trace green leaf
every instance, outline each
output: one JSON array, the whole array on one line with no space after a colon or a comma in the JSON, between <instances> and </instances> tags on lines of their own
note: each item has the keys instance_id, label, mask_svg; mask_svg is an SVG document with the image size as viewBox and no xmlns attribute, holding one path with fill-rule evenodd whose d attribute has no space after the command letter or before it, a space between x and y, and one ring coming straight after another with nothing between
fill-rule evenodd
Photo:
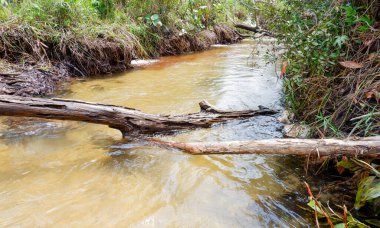
<instances>
[{"instance_id":1,"label":"green leaf","mask_svg":"<svg viewBox=\"0 0 380 228\"><path fill-rule=\"evenodd\" d=\"M367 15L363 15L365 16L360 17L358 20L364 23L368 26L370 26L374 24L374 20L370 19L371 18Z\"/></svg>"},{"instance_id":2,"label":"green leaf","mask_svg":"<svg viewBox=\"0 0 380 228\"><path fill-rule=\"evenodd\" d=\"M352 168L357 166L356 164L349 160L342 160L338 162L337 165L338 166L340 166L346 169L352 169Z\"/></svg>"},{"instance_id":3,"label":"green leaf","mask_svg":"<svg viewBox=\"0 0 380 228\"><path fill-rule=\"evenodd\" d=\"M5 0L0 0L0 6L4 6L4 7L8 5L8 2Z\"/></svg>"},{"instance_id":4,"label":"green leaf","mask_svg":"<svg viewBox=\"0 0 380 228\"><path fill-rule=\"evenodd\" d=\"M351 25L355 24L357 16L357 12L356 9L351 6L344 6L343 9L345 9L346 17L346 23Z\"/></svg>"},{"instance_id":5,"label":"green leaf","mask_svg":"<svg viewBox=\"0 0 380 228\"><path fill-rule=\"evenodd\" d=\"M152 21L152 24L157 27L158 26L162 26L162 22L159 20L156 20Z\"/></svg>"},{"instance_id":6,"label":"green leaf","mask_svg":"<svg viewBox=\"0 0 380 228\"><path fill-rule=\"evenodd\" d=\"M345 224L344 223L340 223L338 224L337 224L333 227L336 228L345 228Z\"/></svg>"},{"instance_id":7,"label":"green leaf","mask_svg":"<svg viewBox=\"0 0 380 228\"><path fill-rule=\"evenodd\" d=\"M369 220L364 220L369 224L374 225L376 227L380 227L380 220L372 219L367 219Z\"/></svg>"},{"instance_id":8,"label":"green leaf","mask_svg":"<svg viewBox=\"0 0 380 228\"><path fill-rule=\"evenodd\" d=\"M365 204L367 200L366 196L366 192L370 189L372 184L375 179L375 176L370 176L368 177L363 179L359 184L358 191L356 195L355 206L356 209L360 209Z\"/></svg>"},{"instance_id":9,"label":"green leaf","mask_svg":"<svg viewBox=\"0 0 380 228\"><path fill-rule=\"evenodd\" d=\"M347 217L348 224L349 228L370 228L370 227L363 223L353 217L351 213L348 212Z\"/></svg>"},{"instance_id":10,"label":"green leaf","mask_svg":"<svg viewBox=\"0 0 380 228\"><path fill-rule=\"evenodd\" d=\"M365 25L364 25L362 26L361 26L358 28L356 29L360 32L365 32L369 30L369 26Z\"/></svg>"},{"instance_id":11,"label":"green leaf","mask_svg":"<svg viewBox=\"0 0 380 228\"><path fill-rule=\"evenodd\" d=\"M316 212L322 215L323 215L323 213L320 208L316 205L315 200L311 199L307 205L313 209L313 210L318 211Z\"/></svg>"},{"instance_id":12,"label":"green leaf","mask_svg":"<svg viewBox=\"0 0 380 228\"><path fill-rule=\"evenodd\" d=\"M159 20L159 15L158 14L154 14L150 17L152 21L156 21Z\"/></svg>"},{"instance_id":13,"label":"green leaf","mask_svg":"<svg viewBox=\"0 0 380 228\"><path fill-rule=\"evenodd\" d=\"M374 184L372 184L371 188L367 190L364 194L365 199L368 200L374 199L380 197L380 182Z\"/></svg>"},{"instance_id":14,"label":"green leaf","mask_svg":"<svg viewBox=\"0 0 380 228\"><path fill-rule=\"evenodd\" d=\"M334 46L338 46L340 49L344 43L349 39L348 36L344 35L340 36L337 36L334 43L333 44Z\"/></svg>"}]
</instances>

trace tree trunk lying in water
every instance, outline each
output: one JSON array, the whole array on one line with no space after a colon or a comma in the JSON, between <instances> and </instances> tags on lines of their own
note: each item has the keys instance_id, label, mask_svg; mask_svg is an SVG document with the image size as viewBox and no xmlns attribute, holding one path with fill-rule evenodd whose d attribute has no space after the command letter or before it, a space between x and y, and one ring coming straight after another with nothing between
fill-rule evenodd
<instances>
[{"instance_id":1,"label":"tree trunk lying in water","mask_svg":"<svg viewBox=\"0 0 380 228\"><path fill-rule=\"evenodd\" d=\"M134 109L119 106L99 104L72 100L54 99L34 98L4 95L0 95L0 115L7 116L11 116L34 117L50 119L82 121L99 124L103 124L121 131L124 136L128 133L155 133L193 128L202 128L209 127L215 123L228 121L229 120L247 118L259 115L272 115L278 113L278 111L265 108L258 110L234 111L226 111L217 109L205 101L199 103L201 111L197 113L178 115L159 115L147 114Z\"/></svg>"},{"instance_id":2,"label":"tree trunk lying in water","mask_svg":"<svg viewBox=\"0 0 380 228\"><path fill-rule=\"evenodd\" d=\"M153 144L157 144L179 149L194 155L223 154L276 154L299 155L303 155L316 157L334 155L343 154L351 156L359 156L380 155L380 136L375 137L361 138L348 140L328 139L270 139L262 140L242 141L220 142L180 143L182 142L168 142L155 139L150 140Z\"/></svg>"},{"instance_id":3,"label":"tree trunk lying in water","mask_svg":"<svg viewBox=\"0 0 380 228\"><path fill-rule=\"evenodd\" d=\"M99 124L104 124L121 131L123 135L137 133L155 133L194 128L200 128L209 127L214 123L223 122L234 119L246 118L259 115L272 115L277 113L278 111L265 108L258 110L236 111L226 111L217 109L204 101L200 102L201 111L197 113L180 115L159 115L147 114L137 110L119 106L90 103L72 100L34 98L4 95L0 95L0 115L7 116L36 117L49 119L82 121ZM191 154L197 155L210 154L287 154L301 155L322 156L335 154L358 155L380 154L380 137L373 137L371 138L362 138L351 140L323 139L318 140L314 139L278 139L224 142L206 143L188 143L166 142L155 139L151 140L153 143L181 149Z\"/></svg>"},{"instance_id":4,"label":"tree trunk lying in water","mask_svg":"<svg viewBox=\"0 0 380 228\"><path fill-rule=\"evenodd\" d=\"M274 37L274 34L265 30L258 28L260 27L255 27L247 25L241 24L235 24L234 26L237 28L244 29L242 30L250 31L256 33L260 33L264 35L265 36Z\"/></svg>"},{"instance_id":5,"label":"tree trunk lying in water","mask_svg":"<svg viewBox=\"0 0 380 228\"><path fill-rule=\"evenodd\" d=\"M235 24L234 26L241 29L249 31L256 33L258 33L260 29L258 27L248 26L250 25L239 24Z\"/></svg>"}]
</instances>

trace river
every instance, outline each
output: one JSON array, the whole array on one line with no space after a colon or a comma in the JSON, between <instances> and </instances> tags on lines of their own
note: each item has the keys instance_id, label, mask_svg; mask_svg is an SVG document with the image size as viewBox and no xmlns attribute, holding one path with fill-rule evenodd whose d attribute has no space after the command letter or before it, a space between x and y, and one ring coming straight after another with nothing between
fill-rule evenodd
<instances>
[{"instance_id":1,"label":"river","mask_svg":"<svg viewBox=\"0 0 380 228\"><path fill-rule=\"evenodd\" d=\"M283 156L255 155L191 156L180 151L148 146L121 138L121 133L105 126L76 122L0 117L0 227L66 226L73 227L163 227L295 227L311 225L300 206L304 207L304 188L302 184L303 166L293 157ZM267 42L245 41L239 44L215 47L209 51L173 57L163 57L159 61L136 66L134 70L116 75L83 80L76 80L65 90L58 93L58 97L127 106L151 113L178 114L198 111L198 102L204 99L222 109L253 109L260 105L272 108L281 108L281 82L277 79L274 64L266 64L264 54L273 47ZM272 138L281 136L281 124L276 121L276 117L256 117L246 120L233 121L206 129L179 132L173 135L157 137L175 141L217 141Z\"/></svg>"}]
</instances>

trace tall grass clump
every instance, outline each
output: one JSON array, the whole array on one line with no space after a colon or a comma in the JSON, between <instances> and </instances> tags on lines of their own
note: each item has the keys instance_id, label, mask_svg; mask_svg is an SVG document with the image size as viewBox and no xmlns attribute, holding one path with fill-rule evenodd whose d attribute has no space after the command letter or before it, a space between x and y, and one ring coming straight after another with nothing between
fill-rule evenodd
<instances>
[{"instance_id":1,"label":"tall grass clump","mask_svg":"<svg viewBox=\"0 0 380 228\"><path fill-rule=\"evenodd\" d=\"M276 1L262 1L249 5L254 13L254 18L259 25L276 33L277 41L285 46L285 53L278 57L283 64L281 77L284 77L284 85L286 104L295 114L299 121L303 121L311 126L315 137L338 137L343 138L357 136L380 136L380 2L375 0L357 0L353 1L323 0L308 1L296 0L280 0ZM318 202L317 198L311 197L308 206L313 209L317 224L339 227L366 227L379 225L380 206L380 178L378 156L364 160L344 157L333 157L335 166L328 170L335 173L335 183L329 183L329 192L337 186L338 194L329 197L331 201L344 198L336 206L332 203ZM309 195L313 196L309 187Z\"/></svg>"},{"instance_id":2,"label":"tall grass clump","mask_svg":"<svg viewBox=\"0 0 380 228\"><path fill-rule=\"evenodd\" d=\"M237 8L235 2L231 0L222 0L216 1L212 0L148 0L144 1L132 0L22 0L18 1L0 0L0 21L2 29L0 33L0 57L14 62L64 62L71 67L75 74L88 75L110 72L126 68L131 59L160 55L168 42L162 42L166 39L171 39L172 35L180 34L190 37L202 30L211 29L216 23L232 23L236 18L232 12ZM182 50L189 51L190 40L186 40L185 47L178 47Z\"/></svg>"},{"instance_id":3,"label":"tall grass clump","mask_svg":"<svg viewBox=\"0 0 380 228\"><path fill-rule=\"evenodd\" d=\"M277 33L278 40L285 45L287 50L282 57L283 61L288 65L286 74L285 83L286 104L290 107L299 119L308 123L313 126L318 136L365 136L378 135L380 130L379 102L380 98L379 65L380 36L379 27L379 2L374 0L366 1L279 1L275 4L262 2L255 5L259 12L256 16L263 21L261 25Z\"/></svg>"}]
</instances>

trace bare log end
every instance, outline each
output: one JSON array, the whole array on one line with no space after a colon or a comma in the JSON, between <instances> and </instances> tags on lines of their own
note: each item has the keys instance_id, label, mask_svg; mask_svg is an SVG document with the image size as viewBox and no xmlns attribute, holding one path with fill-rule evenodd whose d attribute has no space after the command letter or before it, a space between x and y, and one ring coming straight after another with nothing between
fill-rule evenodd
<instances>
[{"instance_id":1,"label":"bare log end","mask_svg":"<svg viewBox=\"0 0 380 228\"><path fill-rule=\"evenodd\" d=\"M216 107L212 105L208 102L205 100L204 100L199 103L199 104L201 112L212 113L221 113L221 111L216 108Z\"/></svg>"},{"instance_id":2,"label":"bare log end","mask_svg":"<svg viewBox=\"0 0 380 228\"><path fill-rule=\"evenodd\" d=\"M235 24L234 26L237 28L244 29L242 30L250 31L256 33L260 33L265 36L274 37L276 36L272 33L268 31L262 29L258 27L254 27L249 25L241 24Z\"/></svg>"}]
</instances>

